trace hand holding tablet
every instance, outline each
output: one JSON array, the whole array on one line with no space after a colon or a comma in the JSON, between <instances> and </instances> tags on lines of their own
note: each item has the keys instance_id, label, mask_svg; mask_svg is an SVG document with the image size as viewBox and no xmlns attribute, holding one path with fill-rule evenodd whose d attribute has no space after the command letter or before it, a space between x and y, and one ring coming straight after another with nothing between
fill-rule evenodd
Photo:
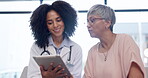
<instances>
[{"instance_id":1,"label":"hand holding tablet","mask_svg":"<svg viewBox=\"0 0 148 78\"><path fill-rule=\"evenodd\" d=\"M69 78L71 75L69 71L63 61L60 56L55 56L49 55L51 56L39 56L33 57L34 59L40 67L41 69L42 75L44 71L45 72L47 73L48 72L50 76L51 72L53 76L58 76L56 75L61 76L66 76L66 74ZM62 77L57 77L60 78Z\"/></svg>"}]
</instances>

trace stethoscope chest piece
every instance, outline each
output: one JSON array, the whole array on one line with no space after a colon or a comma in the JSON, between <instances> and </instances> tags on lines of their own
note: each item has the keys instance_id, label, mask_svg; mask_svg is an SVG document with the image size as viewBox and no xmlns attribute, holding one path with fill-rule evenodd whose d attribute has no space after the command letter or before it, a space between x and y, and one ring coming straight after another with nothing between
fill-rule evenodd
<instances>
[{"instance_id":1,"label":"stethoscope chest piece","mask_svg":"<svg viewBox=\"0 0 148 78\"><path fill-rule=\"evenodd\" d=\"M42 53L39 55L50 55L50 52L47 50L46 50L45 46L44 49Z\"/></svg>"}]
</instances>

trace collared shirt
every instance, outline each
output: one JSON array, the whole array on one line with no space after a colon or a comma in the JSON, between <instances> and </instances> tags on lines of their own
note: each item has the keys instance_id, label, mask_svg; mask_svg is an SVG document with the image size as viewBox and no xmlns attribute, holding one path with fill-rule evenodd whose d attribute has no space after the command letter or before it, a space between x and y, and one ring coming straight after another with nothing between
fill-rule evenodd
<instances>
[{"instance_id":1,"label":"collared shirt","mask_svg":"<svg viewBox=\"0 0 148 78\"><path fill-rule=\"evenodd\" d=\"M56 51L56 54L59 55L61 51L64 46L69 47L71 46L68 44L68 38L66 37L64 37L64 39L61 44L60 47L57 47L54 43L52 37L50 35L49 40L50 43L48 44L54 46L54 47Z\"/></svg>"}]
</instances>

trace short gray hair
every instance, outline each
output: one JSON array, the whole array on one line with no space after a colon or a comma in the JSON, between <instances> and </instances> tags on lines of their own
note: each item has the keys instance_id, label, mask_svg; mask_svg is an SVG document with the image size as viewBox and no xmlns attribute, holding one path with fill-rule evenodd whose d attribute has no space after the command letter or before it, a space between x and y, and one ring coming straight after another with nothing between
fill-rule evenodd
<instances>
[{"instance_id":1,"label":"short gray hair","mask_svg":"<svg viewBox=\"0 0 148 78\"><path fill-rule=\"evenodd\" d=\"M113 25L115 24L116 20L115 13L113 9L108 6L99 4L95 4L97 5L92 6L89 10L87 14L87 16L92 15L96 15L100 16L100 17L105 19L107 21L111 21L110 29L113 33Z\"/></svg>"}]
</instances>

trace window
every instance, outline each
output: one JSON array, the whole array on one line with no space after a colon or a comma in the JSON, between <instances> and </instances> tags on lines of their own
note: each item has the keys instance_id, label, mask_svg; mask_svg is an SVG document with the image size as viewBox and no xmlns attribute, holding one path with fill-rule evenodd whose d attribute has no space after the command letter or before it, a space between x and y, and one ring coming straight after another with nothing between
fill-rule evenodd
<instances>
[{"instance_id":1,"label":"window","mask_svg":"<svg viewBox=\"0 0 148 78\"><path fill-rule=\"evenodd\" d=\"M20 1L16 0L18 1L0 1L0 19L1 23L0 34L0 40L1 46L0 44L1 49L0 56L0 62L2 62L0 65L0 78L19 78L20 75L24 67L28 65L30 49L34 40L30 30L29 23L29 19L32 11L37 8L40 4L40 0L34 0L30 1L28 0ZM148 23L147 19L148 15L148 8L147 10L148 4L147 6L148 1L146 0L134 0L134 2L131 0L132 1L126 0L77 0L79 1L73 0L64 0L70 3L78 12L78 26L76 30L75 34L71 39L78 43L82 47L83 51L83 65L84 67L87 56L88 50L95 44L99 41L99 40L95 38L91 38L87 30L86 24L87 26L86 14L87 10L93 5L98 3L101 4L105 4L104 1L107 1L107 5L108 5L114 9L116 14L116 19L117 19L116 23L114 27L114 32L117 33L126 33L131 35L137 44L140 48L140 52L145 66L148 66L148 37L148 30L147 32L148 27ZM51 4L51 3L56 0L44 0L43 3L46 3Z\"/></svg>"}]
</instances>

